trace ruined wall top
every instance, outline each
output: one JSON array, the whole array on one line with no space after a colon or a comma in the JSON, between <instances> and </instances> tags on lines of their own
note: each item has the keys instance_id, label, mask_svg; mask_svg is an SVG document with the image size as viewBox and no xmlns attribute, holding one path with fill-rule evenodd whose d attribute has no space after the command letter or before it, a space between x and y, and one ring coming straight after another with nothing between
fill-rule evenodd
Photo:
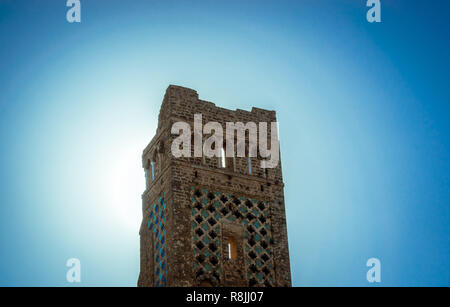
<instances>
[{"instance_id":1,"label":"ruined wall top","mask_svg":"<svg viewBox=\"0 0 450 307\"><path fill-rule=\"evenodd\" d=\"M204 123L211 121L218 122L225 126L225 122L269 122L276 122L276 112L273 110L269 110L253 107L250 112L242 109L230 110L225 108L219 107L214 103L209 101L199 99L199 96L196 90L176 85L169 85L166 90L160 110L156 135L144 150L144 155L152 148L159 138L162 132L170 128L174 121L184 121L192 124L194 118L194 114L202 114Z\"/></svg>"}]
</instances>

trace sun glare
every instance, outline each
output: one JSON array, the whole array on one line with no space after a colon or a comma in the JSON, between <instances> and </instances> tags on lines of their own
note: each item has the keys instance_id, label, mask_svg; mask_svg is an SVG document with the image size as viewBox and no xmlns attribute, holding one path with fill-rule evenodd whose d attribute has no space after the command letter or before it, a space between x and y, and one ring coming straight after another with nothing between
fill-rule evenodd
<instances>
[{"instance_id":1,"label":"sun glare","mask_svg":"<svg viewBox=\"0 0 450 307\"><path fill-rule=\"evenodd\" d=\"M120 225L129 230L137 232L140 225L142 216L141 209L141 196L145 188L145 181L144 172L140 164L142 149L138 146L131 146L116 152L118 156L112 157L109 184L110 191L106 191L110 196L109 210L111 210Z\"/></svg>"}]
</instances>

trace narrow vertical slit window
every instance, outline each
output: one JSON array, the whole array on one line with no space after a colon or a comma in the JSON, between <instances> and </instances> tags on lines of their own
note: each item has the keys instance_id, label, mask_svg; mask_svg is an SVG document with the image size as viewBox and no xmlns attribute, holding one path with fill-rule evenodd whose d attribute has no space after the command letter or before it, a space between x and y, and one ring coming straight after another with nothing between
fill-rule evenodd
<instances>
[{"instance_id":1,"label":"narrow vertical slit window","mask_svg":"<svg viewBox=\"0 0 450 307\"><path fill-rule=\"evenodd\" d=\"M152 182L155 178L155 162L153 161L151 161L151 176Z\"/></svg>"},{"instance_id":2,"label":"narrow vertical slit window","mask_svg":"<svg viewBox=\"0 0 450 307\"><path fill-rule=\"evenodd\" d=\"M221 167L224 168L226 167L226 162L225 151L223 147L221 149Z\"/></svg>"},{"instance_id":3,"label":"narrow vertical slit window","mask_svg":"<svg viewBox=\"0 0 450 307\"><path fill-rule=\"evenodd\" d=\"M248 157L248 172L251 176L252 173L252 170L251 159L252 158Z\"/></svg>"},{"instance_id":4,"label":"narrow vertical slit window","mask_svg":"<svg viewBox=\"0 0 450 307\"><path fill-rule=\"evenodd\" d=\"M231 236L228 240L228 259L236 259L237 257L237 252L235 239L232 237Z\"/></svg>"}]
</instances>

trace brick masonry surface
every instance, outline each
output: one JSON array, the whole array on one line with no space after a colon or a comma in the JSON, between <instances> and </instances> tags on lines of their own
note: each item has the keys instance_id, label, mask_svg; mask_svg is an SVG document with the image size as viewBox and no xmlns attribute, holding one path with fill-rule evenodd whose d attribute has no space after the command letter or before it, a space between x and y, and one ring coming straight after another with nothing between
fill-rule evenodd
<instances>
[{"instance_id":1,"label":"brick masonry surface","mask_svg":"<svg viewBox=\"0 0 450 307\"><path fill-rule=\"evenodd\" d=\"M259 167L259 157L250 158L251 172L249 168L249 159L243 157L227 158L225 167L221 167L221 158L174 157L171 153L171 143L178 136L171 133L172 124L180 120L189 123L193 132L194 114L202 114L203 125L211 121L220 122L225 130L225 122L276 122L276 112L255 108L250 111L238 110L234 111L218 107L211 102L200 100L196 90L170 85L166 91L159 115L157 132L142 154L142 161L147 181L147 188L142 197L143 218L140 230L140 272L137 286L291 286L291 280L281 162L274 169L263 169Z\"/></svg>"}]
</instances>

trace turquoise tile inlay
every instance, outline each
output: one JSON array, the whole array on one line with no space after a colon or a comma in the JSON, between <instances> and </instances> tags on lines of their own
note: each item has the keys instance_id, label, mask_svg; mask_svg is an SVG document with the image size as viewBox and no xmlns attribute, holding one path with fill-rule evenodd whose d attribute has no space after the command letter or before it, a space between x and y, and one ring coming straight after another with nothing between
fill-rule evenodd
<instances>
[{"instance_id":1,"label":"turquoise tile inlay","mask_svg":"<svg viewBox=\"0 0 450 307\"><path fill-rule=\"evenodd\" d=\"M165 238L166 234L165 224L166 222L166 212L165 193L163 193L163 196L158 198L158 201L152 205L147 224L148 228L153 232L154 236L154 248L155 252L154 259L154 273L155 271L154 282L156 287L161 287L166 286L166 282L167 270L166 263L167 259L166 252L166 247L167 247Z\"/></svg>"}]
</instances>

